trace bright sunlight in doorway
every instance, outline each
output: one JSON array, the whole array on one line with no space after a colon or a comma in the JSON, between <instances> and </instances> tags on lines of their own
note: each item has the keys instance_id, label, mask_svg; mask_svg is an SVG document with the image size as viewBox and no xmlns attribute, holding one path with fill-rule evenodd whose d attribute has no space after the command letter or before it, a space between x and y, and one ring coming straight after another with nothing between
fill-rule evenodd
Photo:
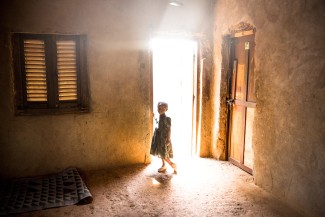
<instances>
[{"instance_id":1,"label":"bright sunlight in doorway","mask_svg":"<svg viewBox=\"0 0 325 217\"><path fill-rule=\"evenodd\" d=\"M197 46L197 42L192 40L184 39L156 38L152 40L153 58L153 107L156 119L160 117L157 111L157 103L160 101L166 101L169 105L169 109L166 114L172 119L172 138L174 153L176 159L189 157L190 156L195 156L197 152L195 143L196 127L196 90ZM154 122L154 128L156 125Z\"/></svg>"}]
</instances>

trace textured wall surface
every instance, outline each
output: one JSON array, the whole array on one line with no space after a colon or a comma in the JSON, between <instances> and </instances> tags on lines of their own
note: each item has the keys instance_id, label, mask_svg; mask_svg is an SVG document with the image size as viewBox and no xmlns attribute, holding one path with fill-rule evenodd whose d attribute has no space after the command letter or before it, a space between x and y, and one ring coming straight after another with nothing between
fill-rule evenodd
<instances>
[{"instance_id":1,"label":"textured wall surface","mask_svg":"<svg viewBox=\"0 0 325 217\"><path fill-rule=\"evenodd\" d=\"M256 114L254 122L254 150L255 154L254 169L254 175L256 184L271 192L307 216L325 216L325 133L324 129L325 69L325 2L321 0L304 1L300 0L269 1L249 0L217 0L215 7L215 17L214 36L215 48L214 55L216 76L221 76L221 64L222 58L221 51L222 37L228 33L228 28L241 22L246 22L256 27L255 73L257 101Z\"/></svg>"},{"instance_id":2,"label":"textured wall surface","mask_svg":"<svg viewBox=\"0 0 325 217\"><path fill-rule=\"evenodd\" d=\"M206 59L203 76L201 156L212 156L218 159L225 159L225 91L225 75L222 71L222 39L230 27L241 22L251 23L256 29L256 40L255 61L257 104L254 126L254 150L255 154L254 175L256 184L271 192L308 216L324 216L325 142L324 116L325 80L325 32L325 3L321 0L274 0L270 1L248 0L217 0L214 6L215 18L208 15L212 5L210 0L187 0L183 7L170 7L166 1L150 0L43 0L6 0L0 2L0 141L0 177L27 176L56 172L70 166L75 166L85 170L100 169L120 165L148 162L151 131L151 119L150 72L148 62L148 46L150 37L156 33L162 33L205 37L209 39L208 32L214 30L214 49L213 58L207 49L203 55ZM86 114L47 115L14 117L14 95L10 32L81 34L87 34L87 57L91 112ZM213 62L214 74L209 66ZM213 20L215 26L209 26Z\"/></svg>"},{"instance_id":3,"label":"textured wall surface","mask_svg":"<svg viewBox=\"0 0 325 217\"><path fill-rule=\"evenodd\" d=\"M137 0L67 0L47 1L34 0L28 1L18 0L0 2L0 53L0 155L0 177L27 176L36 175L58 171L70 166L74 166L86 170L100 169L120 165L150 162L149 149L151 138L151 114L150 77L148 49L150 37L155 33L181 33L185 35L204 35L208 28L207 19L207 12L210 8L210 1L189 1L182 7L171 7L167 1ZM52 33L69 34L87 34L87 57L91 112L86 114L47 115L14 117L14 101L13 70L12 66L10 32Z\"/></svg>"}]
</instances>

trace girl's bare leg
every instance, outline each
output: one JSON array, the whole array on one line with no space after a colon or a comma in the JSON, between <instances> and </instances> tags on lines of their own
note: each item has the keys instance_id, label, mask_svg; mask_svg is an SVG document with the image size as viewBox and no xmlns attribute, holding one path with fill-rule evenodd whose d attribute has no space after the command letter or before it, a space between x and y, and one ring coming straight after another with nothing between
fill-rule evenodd
<instances>
[{"instance_id":1,"label":"girl's bare leg","mask_svg":"<svg viewBox=\"0 0 325 217\"><path fill-rule=\"evenodd\" d=\"M166 166L165 165L165 160L162 158L161 157L162 163L162 167Z\"/></svg>"},{"instance_id":2,"label":"girl's bare leg","mask_svg":"<svg viewBox=\"0 0 325 217\"><path fill-rule=\"evenodd\" d=\"M165 158L164 160L174 169L174 173L177 174L177 171L176 164L172 162L169 158Z\"/></svg>"},{"instance_id":3,"label":"girl's bare leg","mask_svg":"<svg viewBox=\"0 0 325 217\"><path fill-rule=\"evenodd\" d=\"M161 168L158 169L158 172L165 172L166 171L165 162L165 161L162 157L162 164Z\"/></svg>"}]
</instances>

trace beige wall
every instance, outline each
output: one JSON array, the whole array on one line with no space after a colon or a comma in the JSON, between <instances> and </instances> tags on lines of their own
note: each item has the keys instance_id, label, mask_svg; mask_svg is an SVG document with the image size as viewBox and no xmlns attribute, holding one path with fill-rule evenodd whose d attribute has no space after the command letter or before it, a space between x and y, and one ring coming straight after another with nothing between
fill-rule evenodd
<instances>
[{"instance_id":1,"label":"beige wall","mask_svg":"<svg viewBox=\"0 0 325 217\"><path fill-rule=\"evenodd\" d=\"M256 184L271 192L308 216L320 216L324 214L324 178L325 156L324 103L324 93L325 7L321 0L301 1L303 0L271 1L247 0L217 0L215 5L209 0L187 0L182 8L169 7L167 1L153 0L29 0L7 0L0 3L0 142L0 177L11 177L36 175L59 171L72 165L84 170L100 169L120 165L142 163L150 160L149 151L151 136L150 72L148 62L148 45L150 37L158 32L178 35L197 36L205 46L201 57L206 57L203 74L203 112L202 117L201 156L212 156L218 159L225 159L225 74L222 74L222 37L228 33L228 28L243 21L252 24L256 29L256 45L255 62L257 102L256 115L254 123L254 142L255 162L254 175ZM14 117L14 100L12 62L10 51L10 32L58 33L87 34L87 56L91 112L83 115L77 114ZM213 48L210 41L209 31L214 31ZM215 17L210 14L210 9L214 9ZM212 62L214 71L211 73Z\"/></svg>"},{"instance_id":2,"label":"beige wall","mask_svg":"<svg viewBox=\"0 0 325 217\"><path fill-rule=\"evenodd\" d=\"M254 175L256 184L269 191L307 216L325 216L325 138L324 121L325 113L324 109L325 89L325 57L324 53L325 47L325 2L321 0L304 1L300 0L272 1L246 0L218 0L215 5L214 44L214 69L216 77L222 77L221 70L221 63L222 59L221 52L222 37L228 33L228 28L241 22L246 22L256 27L256 39L255 62L257 105L254 126L254 143L255 161ZM219 108L219 104L215 102L215 107ZM225 93L221 91L221 98Z\"/></svg>"},{"instance_id":3,"label":"beige wall","mask_svg":"<svg viewBox=\"0 0 325 217\"><path fill-rule=\"evenodd\" d=\"M56 172L70 166L75 166L84 170L100 169L120 165L142 163L150 161L149 149L151 140L151 120L150 72L148 62L148 48L150 36L158 32L163 33L192 36L197 34L205 39L209 23L205 21L210 17L210 1L186 1L183 7L174 7L167 5L168 1L148 0L50 0L46 1L42 0L9 0L0 2L0 51L0 159L0 177L28 176ZM52 33L71 34L87 34L87 56L91 112L83 115L77 114L30 116L14 117L14 102L12 62L10 51L10 32Z\"/></svg>"}]
</instances>

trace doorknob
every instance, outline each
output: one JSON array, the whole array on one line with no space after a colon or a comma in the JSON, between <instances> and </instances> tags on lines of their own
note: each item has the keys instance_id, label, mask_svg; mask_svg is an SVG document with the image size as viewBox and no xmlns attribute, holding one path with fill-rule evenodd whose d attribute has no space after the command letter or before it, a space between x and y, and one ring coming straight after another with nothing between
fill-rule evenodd
<instances>
[{"instance_id":1,"label":"doorknob","mask_svg":"<svg viewBox=\"0 0 325 217\"><path fill-rule=\"evenodd\" d=\"M228 105L232 106L234 102L234 99L231 99L227 100Z\"/></svg>"}]
</instances>

